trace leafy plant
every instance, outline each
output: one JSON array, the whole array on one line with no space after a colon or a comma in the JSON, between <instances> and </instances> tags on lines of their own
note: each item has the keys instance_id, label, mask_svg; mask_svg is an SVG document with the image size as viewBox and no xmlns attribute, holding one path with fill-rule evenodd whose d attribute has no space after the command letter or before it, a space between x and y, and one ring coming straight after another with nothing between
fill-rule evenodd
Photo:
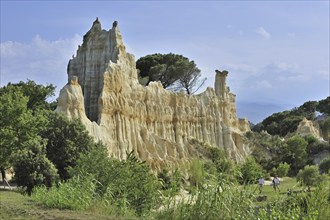
<instances>
[{"instance_id":1,"label":"leafy plant","mask_svg":"<svg viewBox=\"0 0 330 220\"><path fill-rule=\"evenodd\" d=\"M70 178L68 171L69 168L75 166L76 162L79 158L80 154L89 151L95 144L92 138L88 133L83 124L77 119L70 121L62 115L54 112L47 112L46 117L47 117L47 121L45 129L41 133L42 137L48 141L46 146L47 152L47 156L54 164L58 170L59 175L62 180L66 180Z\"/></svg>"},{"instance_id":2,"label":"leafy plant","mask_svg":"<svg viewBox=\"0 0 330 220\"><path fill-rule=\"evenodd\" d=\"M283 177L287 176L288 173L290 169L290 165L285 162L284 163L280 163L277 169L276 168L276 173L279 177Z\"/></svg>"},{"instance_id":3,"label":"leafy plant","mask_svg":"<svg viewBox=\"0 0 330 220\"><path fill-rule=\"evenodd\" d=\"M300 170L297 176L297 181L301 183L301 184L309 187L317 185L318 183L322 181L322 177L319 173L318 167L314 165L310 166L308 165L303 168L305 169Z\"/></svg>"},{"instance_id":4,"label":"leafy plant","mask_svg":"<svg viewBox=\"0 0 330 220\"><path fill-rule=\"evenodd\" d=\"M112 198L112 204L120 207L125 204L129 209L133 209L137 215L141 216L149 212L153 208L157 207L157 203L159 196L160 183L154 174L152 174L150 168L145 163L140 161L134 156L133 152L128 153L126 160L121 161L108 157L106 148L102 145L99 145L98 148L94 148L89 152L81 155L77 162L77 165L70 172L73 176L83 171L92 174L95 179L100 182L100 186L97 189L101 196L107 193L111 192Z\"/></svg>"},{"instance_id":5,"label":"leafy plant","mask_svg":"<svg viewBox=\"0 0 330 220\"><path fill-rule=\"evenodd\" d=\"M328 158L323 159L319 165L319 169L321 173L330 174L330 157L326 157Z\"/></svg>"},{"instance_id":6,"label":"leafy plant","mask_svg":"<svg viewBox=\"0 0 330 220\"><path fill-rule=\"evenodd\" d=\"M54 165L50 162L46 156L45 146L40 144L40 140L36 139L37 140L31 140L25 143L27 146L15 152L12 156L12 161L13 167L15 171L15 179L18 185L24 187L30 196L33 188L40 185L44 185L51 188L53 182L57 181L58 179L57 171Z\"/></svg>"},{"instance_id":7,"label":"leafy plant","mask_svg":"<svg viewBox=\"0 0 330 220\"><path fill-rule=\"evenodd\" d=\"M81 210L85 210L90 207L93 203L98 197L96 193L96 187L98 183L91 175L85 173L73 177L67 181L59 185L59 187L53 187L49 189L43 186L37 187L33 190L32 198L37 201L43 204L47 207L63 209Z\"/></svg>"},{"instance_id":8,"label":"leafy plant","mask_svg":"<svg viewBox=\"0 0 330 220\"><path fill-rule=\"evenodd\" d=\"M166 54L162 54L156 53L139 58L136 63L136 67L140 70L139 75L140 79L140 83L144 82L143 84L147 85L153 81L160 81L164 88L171 88L176 91L183 89L187 94L191 94L195 92L202 86L206 79L200 79L201 75L199 70L194 62L195 61L189 61L189 59L181 55L173 54L172 53Z\"/></svg>"},{"instance_id":9,"label":"leafy plant","mask_svg":"<svg viewBox=\"0 0 330 220\"><path fill-rule=\"evenodd\" d=\"M240 175L238 178L238 179L241 184L254 183L262 176L264 175L264 172L262 168L252 157L248 157L244 163L237 168L240 170Z\"/></svg>"}]
</instances>

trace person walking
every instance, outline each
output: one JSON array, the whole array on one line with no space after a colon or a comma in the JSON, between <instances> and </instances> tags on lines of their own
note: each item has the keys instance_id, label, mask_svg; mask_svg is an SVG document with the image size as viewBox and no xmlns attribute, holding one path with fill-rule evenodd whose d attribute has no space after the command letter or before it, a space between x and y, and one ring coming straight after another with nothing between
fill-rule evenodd
<instances>
[{"instance_id":1,"label":"person walking","mask_svg":"<svg viewBox=\"0 0 330 220\"><path fill-rule=\"evenodd\" d=\"M274 179L273 180L273 187L276 193L277 189L280 193L280 187L279 189L280 181L280 180L277 175L276 175Z\"/></svg>"},{"instance_id":2,"label":"person walking","mask_svg":"<svg viewBox=\"0 0 330 220\"><path fill-rule=\"evenodd\" d=\"M258 184L259 182L259 192L261 195L263 187L264 183L264 180L262 176L259 178Z\"/></svg>"}]
</instances>

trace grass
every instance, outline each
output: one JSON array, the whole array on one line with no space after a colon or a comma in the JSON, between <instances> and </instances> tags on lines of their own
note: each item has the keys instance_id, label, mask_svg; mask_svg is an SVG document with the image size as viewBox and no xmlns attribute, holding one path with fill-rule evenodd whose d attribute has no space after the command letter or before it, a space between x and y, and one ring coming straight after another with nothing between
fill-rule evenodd
<instances>
[{"instance_id":1,"label":"grass","mask_svg":"<svg viewBox=\"0 0 330 220\"><path fill-rule=\"evenodd\" d=\"M267 184L264 185L263 189L261 194L259 194L258 184L255 184L248 189L253 191L256 196L267 196L267 200L259 202L257 200L256 203L258 205L264 205L270 202L274 202L286 196L290 188L294 192L292 193L297 193L301 192L302 189L303 191L303 187L299 186L299 185L296 180L296 178L284 177L286 178L281 178L281 181L279 186L280 190L279 192L277 191L275 192L273 187L271 183Z\"/></svg>"},{"instance_id":2,"label":"grass","mask_svg":"<svg viewBox=\"0 0 330 220\"><path fill-rule=\"evenodd\" d=\"M325 203L329 188L329 184L321 191L316 188L311 190L314 190L311 197L307 197L308 211L308 216L299 210L291 210L295 213L290 213L290 207L286 208L286 204L280 201L294 201L288 199L287 192L289 188L299 193L303 188L298 185L295 178L281 178L280 192L275 192L270 184L265 185L261 194L259 193L257 184L244 187L240 186L231 190L221 187L216 188L212 187L199 192L195 199L184 203L179 202L175 207L166 209L162 211L154 213L154 219L218 219L221 212L221 217L231 219L232 216L235 219L253 219L256 206L261 207L261 219L301 219L303 213L304 219L329 219L330 213L327 207L328 202ZM124 219L126 218L116 216L102 212L102 207L96 203L91 208L86 211L76 211L65 209L47 208L34 200L31 197L25 196L14 190L12 191L0 189L0 219L75 219L79 220L86 219L98 219L102 220L107 219ZM263 215L263 207L272 202L276 202L286 209L282 211L275 206L270 217L266 211ZM267 201L259 202L255 201L251 193L257 196L267 196ZM307 194L302 192L300 195Z\"/></svg>"},{"instance_id":3,"label":"grass","mask_svg":"<svg viewBox=\"0 0 330 220\"><path fill-rule=\"evenodd\" d=\"M104 215L98 214L97 210L92 212L82 211L74 211L63 209L52 209L39 205L29 197L25 196L14 190L11 191L7 190L0 189L0 219L13 219L24 220L29 219L27 220L48 219L59 219L63 220L70 219L82 220L83 219L99 220L114 219L121 219L117 217L112 217Z\"/></svg>"}]
</instances>

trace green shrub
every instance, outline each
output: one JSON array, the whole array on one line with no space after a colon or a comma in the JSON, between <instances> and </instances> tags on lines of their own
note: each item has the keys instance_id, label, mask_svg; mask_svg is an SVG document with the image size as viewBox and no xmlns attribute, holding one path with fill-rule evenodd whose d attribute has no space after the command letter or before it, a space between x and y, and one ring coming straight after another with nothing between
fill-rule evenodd
<instances>
[{"instance_id":1,"label":"green shrub","mask_svg":"<svg viewBox=\"0 0 330 220\"><path fill-rule=\"evenodd\" d=\"M179 169L175 169L170 173L167 169L163 169L158 175L158 177L160 180L162 184L162 189L166 191L164 192L171 194L169 195L174 195L180 190L182 183L182 175Z\"/></svg>"},{"instance_id":2,"label":"green shrub","mask_svg":"<svg viewBox=\"0 0 330 220\"><path fill-rule=\"evenodd\" d=\"M252 157L248 157L244 163L238 167L238 168L240 172L240 176L238 176L238 180L241 184L246 183L255 183L260 177L264 175L264 172L262 168Z\"/></svg>"},{"instance_id":3,"label":"green shrub","mask_svg":"<svg viewBox=\"0 0 330 220\"><path fill-rule=\"evenodd\" d=\"M53 182L57 181L58 178L57 171L54 165L47 159L44 145L40 144L41 141L38 139L26 141L24 148L15 152L12 156L13 160L12 164L15 172L14 178L18 186L22 186L30 196L33 188L37 186L44 185L51 188Z\"/></svg>"},{"instance_id":4,"label":"green shrub","mask_svg":"<svg viewBox=\"0 0 330 220\"><path fill-rule=\"evenodd\" d=\"M283 163L281 163L279 164L277 170L276 168L276 173L279 177L283 177L287 176L288 172L290 169L290 165L285 162Z\"/></svg>"},{"instance_id":5,"label":"green shrub","mask_svg":"<svg viewBox=\"0 0 330 220\"><path fill-rule=\"evenodd\" d=\"M124 214L126 209L119 208L126 205L127 209L130 209L134 210L136 214L140 216L149 213L151 209L155 208L159 205L158 201L159 197L160 183L155 175L151 173L150 167L137 159L132 152L127 155L127 159L122 161L108 157L106 148L101 144L98 148L92 149L88 154L82 154L80 158L77 162L77 166L69 171L71 175L75 175L81 172L86 172L93 175L93 177L101 183L97 188L97 190L102 197L107 193L111 192L112 198L109 202L118 207Z\"/></svg>"},{"instance_id":6,"label":"green shrub","mask_svg":"<svg viewBox=\"0 0 330 220\"><path fill-rule=\"evenodd\" d=\"M328 158L323 159L319 165L319 169L321 173L324 173L329 174L330 172L329 173L330 169L330 157L326 157Z\"/></svg>"},{"instance_id":7,"label":"green shrub","mask_svg":"<svg viewBox=\"0 0 330 220\"><path fill-rule=\"evenodd\" d=\"M329 185L325 182L320 182L312 192L296 194L289 196L282 197L282 199L279 199L275 202L267 204L268 207L262 207L257 210L257 216L253 219L317 219L330 219L330 208L329 210L330 202L328 199L329 191Z\"/></svg>"},{"instance_id":8,"label":"green shrub","mask_svg":"<svg viewBox=\"0 0 330 220\"><path fill-rule=\"evenodd\" d=\"M192 186L198 186L196 187L203 185L204 177L205 179L206 174L204 170L204 165L202 160L195 158L190 162L189 167L189 171L188 169L189 175L189 181Z\"/></svg>"},{"instance_id":9,"label":"green shrub","mask_svg":"<svg viewBox=\"0 0 330 220\"><path fill-rule=\"evenodd\" d=\"M66 182L64 182L57 187L53 187L49 189L43 186L37 187L33 190L32 198L48 207L53 208L65 209L80 210L85 210L90 207L97 198L96 189L97 182L91 175L85 174L75 176Z\"/></svg>"},{"instance_id":10,"label":"green shrub","mask_svg":"<svg viewBox=\"0 0 330 220\"><path fill-rule=\"evenodd\" d=\"M253 195L246 191L239 189L239 187L224 183L220 186L216 180L214 181L209 181L207 185L199 188L196 194L193 195L185 201L180 201L176 204L172 206L168 206L158 213L157 214L156 219L192 219L190 220L199 219L201 220L206 219L254 219Z\"/></svg>"},{"instance_id":11,"label":"green shrub","mask_svg":"<svg viewBox=\"0 0 330 220\"><path fill-rule=\"evenodd\" d=\"M49 112L47 115L48 122L46 128L41 132L41 136L46 139L47 139L47 143L46 147L47 151L47 157L56 167L61 180L66 180L70 178L68 171L69 167L74 167L81 153L88 152L95 144L92 137L88 133L83 124L77 119L69 121L66 117L60 114L53 112Z\"/></svg>"},{"instance_id":12,"label":"green shrub","mask_svg":"<svg viewBox=\"0 0 330 220\"><path fill-rule=\"evenodd\" d=\"M305 169L300 170L297 176L297 181L301 183L303 185L308 186L308 187L317 185L318 183L322 181L322 177L319 173L318 167L315 165L313 165L311 166L308 165L303 168Z\"/></svg>"}]
</instances>

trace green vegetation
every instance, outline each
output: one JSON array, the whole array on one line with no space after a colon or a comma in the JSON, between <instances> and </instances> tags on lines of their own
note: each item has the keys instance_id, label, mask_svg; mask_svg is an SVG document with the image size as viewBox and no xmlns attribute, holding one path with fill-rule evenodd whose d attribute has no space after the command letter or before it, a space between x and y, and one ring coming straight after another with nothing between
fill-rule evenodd
<instances>
[{"instance_id":1,"label":"green vegetation","mask_svg":"<svg viewBox=\"0 0 330 220\"><path fill-rule=\"evenodd\" d=\"M258 164L253 157L248 157L245 162L241 165L239 167L240 174L238 178L241 184L254 183L262 176L264 176L264 172L261 166L261 165Z\"/></svg>"},{"instance_id":2,"label":"green vegetation","mask_svg":"<svg viewBox=\"0 0 330 220\"><path fill-rule=\"evenodd\" d=\"M208 181L208 184L198 189L195 194L190 194L188 199L175 201L173 196L167 196L161 200L162 209L152 211L148 216L143 216L142 219L148 218L153 219L219 219L219 213L221 213L221 219L328 219L330 216L329 185L325 182L321 182L309 192L304 191L294 178L282 178L280 186L281 192L275 192L270 184L266 184L261 194L256 190L257 184L243 185L229 184L225 182L219 182L216 180ZM49 190L44 187L37 187L31 197L24 196L14 191L0 191L1 201L0 199L1 206L0 219L44 219L45 217L59 219L117 219L121 217L125 219L132 219L136 218L131 210L120 213L116 207L111 205L108 200L100 198L95 192L98 184L91 176L86 175L72 178L66 182L61 184L58 188L54 187ZM258 201L258 197L267 197L267 201Z\"/></svg>"},{"instance_id":3,"label":"green vegetation","mask_svg":"<svg viewBox=\"0 0 330 220\"><path fill-rule=\"evenodd\" d=\"M319 183L325 180L327 178L324 176L319 174L319 167L314 165L312 166L307 165L307 166L304 167L304 169L300 170L297 176L297 181L300 182L301 185L304 185L308 187L315 186Z\"/></svg>"},{"instance_id":4,"label":"green vegetation","mask_svg":"<svg viewBox=\"0 0 330 220\"><path fill-rule=\"evenodd\" d=\"M326 97L328 98L318 101L310 101L306 102L302 105L289 111L286 111L275 113L265 119L260 123L253 127L253 131L260 132L264 130L268 132L269 134L274 135L286 136L288 134L296 131L297 127L299 123L304 117L310 120L314 120L316 116L316 111L325 114L330 114L330 97Z\"/></svg>"},{"instance_id":5,"label":"green vegetation","mask_svg":"<svg viewBox=\"0 0 330 220\"><path fill-rule=\"evenodd\" d=\"M330 168L330 157L326 157L328 158L323 159L319 165L319 169L321 173L329 174Z\"/></svg>"},{"instance_id":6,"label":"green vegetation","mask_svg":"<svg viewBox=\"0 0 330 220\"><path fill-rule=\"evenodd\" d=\"M170 53L168 54L160 54L158 53L145 56L137 60L136 65L137 69L139 69L139 75L140 83L144 85L148 85L151 81L160 81L164 88L170 88L176 91L184 90L188 94L192 94L198 90L205 82L206 78L200 79L201 75L200 71L197 67L195 63L184 56Z\"/></svg>"},{"instance_id":7,"label":"green vegetation","mask_svg":"<svg viewBox=\"0 0 330 220\"><path fill-rule=\"evenodd\" d=\"M105 213L99 212L99 210L93 209L95 210L79 211L75 210L63 209L48 208L44 206L39 205L39 202L37 202L30 197L22 195L19 191L14 191L0 190L0 219L30 220L31 219L35 220L40 219L67 219L86 220L84 219L93 220L99 220L122 219L116 216Z\"/></svg>"},{"instance_id":8,"label":"green vegetation","mask_svg":"<svg viewBox=\"0 0 330 220\"><path fill-rule=\"evenodd\" d=\"M102 198L107 200L110 205L117 207L120 213L125 214L128 210L132 210L138 215L148 214L152 208L156 208L159 201L159 197L160 183L154 174L152 174L150 168L145 163L138 161L132 152L128 154L126 160L121 161L108 157L107 151L105 147L100 146L99 148L95 148L88 153L81 156L77 163L77 166L70 171L74 177L82 173L87 173L99 183L95 192Z\"/></svg>"},{"instance_id":9,"label":"green vegetation","mask_svg":"<svg viewBox=\"0 0 330 220\"><path fill-rule=\"evenodd\" d=\"M47 207L52 208L66 209L77 210L85 210L92 205L97 198L95 192L97 181L87 174L75 176L68 180L69 181L64 182L57 187L53 187L49 189L47 187L43 186L36 187L31 198Z\"/></svg>"},{"instance_id":10,"label":"green vegetation","mask_svg":"<svg viewBox=\"0 0 330 220\"><path fill-rule=\"evenodd\" d=\"M95 143L78 120L69 121L62 116L50 111L54 106L45 100L50 97L54 89L52 85L47 86L37 85L32 80L26 83L10 84L0 89L0 162L1 169L12 167L15 173L14 180L25 197L15 192L0 191L1 201L0 219L42 219L46 218L63 219L105 219L109 218L174 219L218 219L220 214L222 219L313 219L330 218L329 171L329 158L324 159L318 166L313 164L314 156L329 150L329 145L312 136L302 137L291 134L285 138L278 135L270 135L265 132L249 132L246 136L256 147L250 157L242 164L234 164L224 150L207 145L196 140L196 149L200 156L192 159L185 164L174 168L165 168L157 174L144 162L137 159L133 151L126 154L126 159L122 161L109 157L106 147L101 143ZM294 110L305 117L312 117L316 109L321 109L328 104L327 100L318 102L309 102ZM269 182L264 186L261 195L255 183L261 175L268 180L271 174L281 176L280 192L274 190ZM292 128L290 122L286 127L283 123L281 129L288 130ZM274 133L278 133L278 127L273 124ZM327 126L326 119L321 126ZM284 124L287 118L281 118ZM287 174L293 177L288 179Z\"/></svg>"},{"instance_id":11,"label":"green vegetation","mask_svg":"<svg viewBox=\"0 0 330 220\"><path fill-rule=\"evenodd\" d=\"M284 163L280 163L277 168L273 168L273 175L276 175L276 173L279 177L283 177L287 176L288 173L290 169L290 165L285 162Z\"/></svg>"},{"instance_id":12,"label":"green vegetation","mask_svg":"<svg viewBox=\"0 0 330 220\"><path fill-rule=\"evenodd\" d=\"M75 166L75 162L79 157L81 153L85 152L95 144L89 136L80 122L76 120L70 122L62 116L50 111L52 108L46 99L52 95L55 87L51 85L47 86L38 85L31 81L26 82L28 83L10 84L0 89L0 120L1 124L0 133L0 162L1 169L13 168L15 173L15 180L19 186L24 187L25 191L30 195L34 186L45 185L50 188L53 183L58 181L58 175L62 181L68 179L67 168Z\"/></svg>"},{"instance_id":13,"label":"green vegetation","mask_svg":"<svg viewBox=\"0 0 330 220\"><path fill-rule=\"evenodd\" d=\"M81 153L85 153L94 147L99 148L95 144L92 138L85 129L81 122L77 119L70 121L63 116L53 112L47 112L47 120L45 123L45 128L40 132L40 136L47 141L46 147L47 151L46 155L49 160L56 166L59 175L62 180L66 180L70 178L68 171L69 168L76 166L76 162L79 158Z\"/></svg>"}]
</instances>

